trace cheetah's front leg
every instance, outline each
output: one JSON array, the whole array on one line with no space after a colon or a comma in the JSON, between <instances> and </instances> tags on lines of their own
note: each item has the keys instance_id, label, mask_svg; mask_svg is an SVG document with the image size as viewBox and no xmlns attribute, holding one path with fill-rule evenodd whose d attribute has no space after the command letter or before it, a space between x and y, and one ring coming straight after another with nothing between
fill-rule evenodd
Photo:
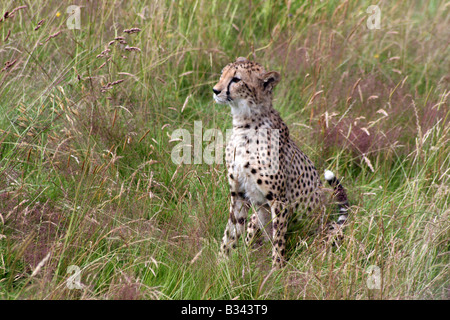
<instances>
[{"instance_id":1,"label":"cheetah's front leg","mask_svg":"<svg viewBox=\"0 0 450 320\"><path fill-rule=\"evenodd\" d=\"M272 227L270 209L268 205L263 205L257 209L257 212L252 215L248 224L246 239L246 244L249 246L256 242L259 245L263 243L259 241L261 235L267 240L271 240L272 236Z\"/></svg>"},{"instance_id":2,"label":"cheetah's front leg","mask_svg":"<svg viewBox=\"0 0 450 320\"><path fill-rule=\"evenodd\" d=\"M273 201L271 204L271 208L273 229L273 233L272 268L274 269L278 269L282 268L285 264L285 258L286 236L288 217L289 210L286 205L279 201Z\"/></svg>"},{"instance_id":3,"label":"cheetah's front leg","mask_svg":"<svg viewBox=\"0 0 450 320\"><path fill-rule=\"evenodd\" d=\"M249 204L244 200L232 195L231 199L230 212L229 218L224 234L222 241L220 254L223 258L229 255L230 248L235 248L240 235L244 232L246 222L249 209Z\"/></svg>"}]
</instances>

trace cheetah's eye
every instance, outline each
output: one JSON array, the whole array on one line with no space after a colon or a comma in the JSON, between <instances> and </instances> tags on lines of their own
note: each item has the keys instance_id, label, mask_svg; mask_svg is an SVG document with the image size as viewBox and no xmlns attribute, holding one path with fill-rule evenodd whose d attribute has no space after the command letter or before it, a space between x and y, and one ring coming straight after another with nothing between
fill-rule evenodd
<instances>
[{"instance_id":1,"label":"cheetah's eye","mask_svg":"<svg viewBox=\"0 0 450 320\"><path fill-rule=\"evenodd\" d=\"M231 81L231 83L236 82L238 82L242 79L235 77L233 77Z\"/></svg>"}]
</instances>

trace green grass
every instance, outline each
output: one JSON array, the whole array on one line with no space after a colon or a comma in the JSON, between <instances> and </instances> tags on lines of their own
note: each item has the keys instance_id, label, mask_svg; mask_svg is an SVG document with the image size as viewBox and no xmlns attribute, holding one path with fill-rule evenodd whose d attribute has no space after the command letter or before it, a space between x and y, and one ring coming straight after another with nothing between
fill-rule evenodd
<instances>
[{"instance_id":1,"label":"green grass","mask_svg":"<svg viewBox=\"0 0 450 320\"><path fill-rule=\"evenodd\" d=\"M369 30L366 26L368 1L286 1L198 1L121 2L74 2L81 7L81 30L68 30L66 6L56 1L5 1L0 16L23 4L27 7L0 21L0 200L0 299L448 299L449 285L450 112L448 107L450 50L445 40L449 38L449 5L444 1L421 1L398 3L381 3L381 30ZM285 119L296 142L311 158L319 170L333 169L348 190L352 206L351 218L342 243L336 247L303 229L291 241L289 264L283 270L270 274L270 244L252 252L241 243L228 262L218 262L218 248L228 216L229 194L224 164L176 164L171 161L172 148L171 133L180 128L194 134L194 121L202 121L204 131L213 127L224 132L232 126L229 108L213 104L211 92L223 66L239 56L247 56L282 74L282 80L276 89L274 105ZM79 266L82 289L67 289L70 265ZM369 266L381 268L381 289L368 289ZM136 27L142 31L127 35L123 30ZM122 35L127 44L109 42ZM7 61L16 63L3 70ZM124 50L127 45L141 51ZM107 84L124 79L110 88Z\"/></svg>"}]
</instances>

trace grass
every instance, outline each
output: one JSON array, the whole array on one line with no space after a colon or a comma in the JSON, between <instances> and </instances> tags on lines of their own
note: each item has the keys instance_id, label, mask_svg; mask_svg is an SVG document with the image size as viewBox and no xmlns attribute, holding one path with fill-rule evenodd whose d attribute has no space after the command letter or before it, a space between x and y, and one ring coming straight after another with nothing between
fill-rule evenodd
<instances>
[{"instance_id":1,"label":"grass","mask_svg":"<svg viewBox=\"0 0 450 320\"><path fill-rule=\"evenodd\" d=\"M369 30L366 26L368 1L285 1L194 1L73 2L80 7L80 29L68 30L66 6L56 1L4 1L0 31L0 238L0 299L449 299L449 200L450 194L449 53L449 6L445 1L381 2L381 30ZM239 56L247 56L282 74L282 80L275 92L275 107L280 111L298 145L311 157L320 171L329 168L335 171L347 188L352 205L351 219L342 243L337 248L302 230L291 244L289 266L278 272L270 273L269 245L251 253L242 243L227 263L219 263L217 253L228 214L229 198L225 167L221 164L174 164L170 155L177 142L171 141L173 131L180 128L194 134L194 121L202 121L203 131L212 127L224 132L232 126L228 108L214 105L210 91L224 65ZM81 289L68 290L69 266L78 266ZM368 288L370 265L380 268L380 289ZM140 28L140 33L125 33L129 28Z\"/></svg>"}]
</instances>

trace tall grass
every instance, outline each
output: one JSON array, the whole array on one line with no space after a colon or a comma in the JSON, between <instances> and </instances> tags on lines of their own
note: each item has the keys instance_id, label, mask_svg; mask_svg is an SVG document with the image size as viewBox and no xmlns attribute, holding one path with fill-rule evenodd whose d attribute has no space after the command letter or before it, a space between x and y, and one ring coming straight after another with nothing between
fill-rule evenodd
<instances>
[{"instance_id":1,"label":"tall grass","mask_svg":"<svg viewBox=\"0 0 450 320\"><path fill-rule=\"evenodd\" d=\"M0 299L444 299L449 297L449 178L450 148L448 96L449 92L449 36L449 6L445 1L381 2L381 30L369 30L366 25L368 1L159 1L95 2L73 1L81 7L81 29L68 30L66 5L56 1L3 1L1 10L0 35L0 232ZM271 274L268 244L254 252L241 244L228 262L218 263L217 251L227 218L229 198L224 165L175 164L170 160L174 142L170 133L181 127L194 134L194 121L202 121L203 129L214 128L224 131L231 126L229 109L212 104L211 89L224 65L239 56L246 56L282 73L283 80L276 89L274 106L280 111L298 145L313 159L319 169L333 168L348 190L353 208L343 241L336 247L317 236L302 231L292 242L288 267ZM81 289L68 289L69 266L78 266ZM368 288L370 265L380 268L380 289ZM138 27L139 33L123 32Z\"/></svg>"}]
</instances>

